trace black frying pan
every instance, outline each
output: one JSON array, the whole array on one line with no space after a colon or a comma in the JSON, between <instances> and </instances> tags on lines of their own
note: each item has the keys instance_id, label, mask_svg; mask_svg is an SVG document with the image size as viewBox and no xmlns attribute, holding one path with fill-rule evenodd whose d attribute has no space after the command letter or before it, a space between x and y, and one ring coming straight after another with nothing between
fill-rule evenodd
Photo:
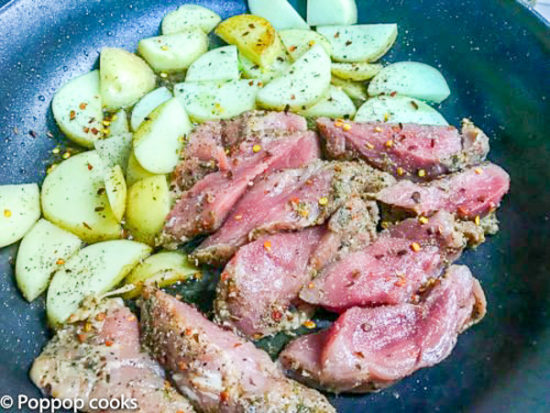
<instances>
[{"instance_id":1,"label":"black frying pan","mask_svg":"<svg viewBox=\"0 0 550 413\"><path fill-rule=\"evenodd\" d=\"M462 259L482 282L488 298L489 312L484 321L461 336L453 354L437 367L423 370L378 394L359 397L340 396L332 399L340 412L387 411L413 411L548 412L550 406L550 131L550 27L520 3L510 0L358 0L361 22L397 22L400 30L398 41L386 60L418 60L440 67L450 84L452 95L440 109L451 123L457 124L462 117L470 117L491 136L491 159L505 167L512 177L512 190L500 209L501 232L475 251L468 251ZM42 181L49 153L57 141L46 136L47 130L59 135L48 106L54 91L67 80L97 65L98 50L104 46L119 46L134 50L139 39L157 33L162 14L186 1L120 0L17 0L0 1L0 60L0 184ZM31 363L48 339L42 299L29 306L22 298L14 284L11 262L17 250L15 246L0 250L0 394L39 396L26 375ZM245 1L195 0L226 17L246 11Z\"/></svg>"}]
</instances>

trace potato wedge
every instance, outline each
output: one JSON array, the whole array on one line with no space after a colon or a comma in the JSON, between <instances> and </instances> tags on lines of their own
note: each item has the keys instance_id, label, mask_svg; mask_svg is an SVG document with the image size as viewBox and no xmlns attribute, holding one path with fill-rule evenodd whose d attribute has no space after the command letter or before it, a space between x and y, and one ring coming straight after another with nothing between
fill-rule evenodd
<instances>
[{"instance_id":1,"label":"potato wedge","mask_svg":"<svg viewBox=\"0 0 550 413\"><path fill-rule=\"evenodd\" d=\"M244 78L259 80L262 84L266 84L289 69L291 64L287 55L278 56L270 66L265 68L258 65L253 62L241 54L239 54L240 67Z\"/></svg>"},{"instance_id":2,"label":"potato wedge","mask_svg":"<svg viewBox=\"0 0 550 413\"><path fill-rule=\"evenodd\" d=\"M154 90L143 97L134 107L132 111L130 124L133 131L137 131L138 128L147 116L156 108L173 97L169 89L163 86Z\"/></svg>"},{"instance_id":3,"label":"potato wedge","mask_svg":"<svg viewBox=\"0 0 550 413\"><path fill-rule=\"evenodd\" d=\"M58 326L66 321L71 321L70 316L76 311L83 300L88 296L102 294L109 291L122 281L127 274L142 260L151 253L151 248L144 244L127 240L116 240L98 243L84 248L66 262L63 268L57 271L52 278L47 294L46 307L48 320L52 326Z\"/></svg>"},{"instance_id":4,"label":"potato wedge","mask_svg":"<svg viewBox=\"0 0 550 413\"><path fill-rule=\"evenodd\" d=\"M208 38L206 34L198 28L193 28L186 31L143 39L138 43L138 52L149 64L156 72L163 72L167 73L180 72L186 69L198 58L208 50Z\"/></svg>"},{"instance_id":5,"label":"potato wedge","mask_svg":"<svg viewBox=\"0 0 550 413\"><path fill-rule=\"evenodd\" d=\"M361 103L367 100L368 96L365 84L362 82L357 82L349 80L342 79L338 77L333 75L331 78L331 84L341 89L353 100Z\"/></svg>"},{"instance_id":6,"label":"potato wedge","mask_svg":"<svg viewBox=\"0 0 550 413\"><path fill-rule=\"evenodd\" d=\"M287 0L248 0L248 5L252 14L263 17L269 21L276 30L295 29L309 29L308 25L300 15Z\"/></svg>"},{"instance_id":7,"label":"potato wedge","mask_svg":"<svg viewBox=\"0 0 550 413\"><path fill-rule=\"evenodd\" d=\"M44 292L47 288L52 274L60 268L73 255L80 249L82 242L77 236L64 230L44 219L40 219L25 236L21 242L18 250L15 268L15 276L18 287L27 301L32 301Z\"/></svg>"},{"instance_id":8,"label":"potato wedge","mask_svg":"<svg viewBox=\"0 0 550 413\"><path fill-rule=\"evenodd\" d=\"M126 207L127 188L123 172L119 165L115 165L115 166L108 168L105 177L105 188L110 207L116 219L121 223Z\"/></svg>"},{"instance_id":9,"label":"potato wedge","mask_svg":"<svg viewBox=\"0 0 550 413\"><path fill-rule=\"evenodd\" d=\"M317 27L317 31L325 36L330 42L332 46L332 58L337 61L342 62L372 62L377 60L385 54L392 46L397 36L397 24L368 24L366 25L344 26L323 26Z\"/></svg>"},{"instance_id":10,"label":"potato wedge","mask_svg":"<svg viewBox=\"0 0 550 413\"><path fill-rule=\"evenodd\" d=\"M202 6L189 4L186 4L181 6L176 10L167 14L162 21L162 34L171 34L191 29L197 27L207 33L211 32L218 24L221 20L220 16L214 12Z\"/></svg>"},{"instance_id":11,"label":"potato wedge","mask_svg":"<svg viewBox=\"0 0 550 413\"><path fill-rule=\"evenodd\" d=\"M293 60L295 61L316 44L320 44L330 57L332 51L332 47L329 41L321 34L311 30L290 29L280 31L279 35L287 51Z\"/></svg>"},{"instance_id":12,"label":"potato wedge","mask_svg":"<svg viewBox=\"0 0 550 413\"><path fill-rule=\"evenodd\" d=\"M333 25L351 25L357 23L357 6L355 0L307 0L307 23L312 26Z\"/></svg>"},{"instance_id":13,"label":"potato wedge","mask_svg":"<svg viewBox=\"0 0 550 413\"><path fill-rule=\"evenodd\" d=\"M343 90L331 85L329 89L329 95L310 108L300 113L302 115L308 117L352 118L356 111L355 105L351 99Z\"/></svg>"},{"instance_id":14,"label":"potato wedge","mask_svg":"<svg viewBox=\"0 0 550 413\"><path fill-rule=\"evenodd\" d=\"M396 95L397 96L380 96L370 99L359 108L355 116L355 121L360 122L378 122L401 123L409 123L433 125L449 125L443 116L436 110L422 101L408 97Z\"/></svg>"},{"instance_id":15,"label":"potato wedge","mask_svg":"<svg viewBox=\"0 0 550 413\"><path fill-rule=\"evenodd\" d=\"M124 281L125 285L133 284L135 288L122 296L126 299L134 298L141 294L142 289L145 284L154 284L162 288L173 284L180 281L188 280L201 270L189 262L187 255L177 251L163 251L148 257L141 263L136 266Z\"/></svg>"},{"instance_id":16,"label":"potato wedge","mask_svg":"<svg viewBox=\"0 0 550 413\"><path fill-rule=\"evenodd\" d=\"M235 45L220 47L212 50L199 57L189 68L186 74L185 82L227 81L232 80L238 80L240 76L239 71L239 66L238 51Z\"/></svg>"},{"instance_id":17,"label":"potato wedge","mask_svg":"<svg viewBox=\"0 0 550 413\"><path fill-rule=\"evenodd\" d=\"M129 187L140 180L156 176L159 176L144 169L139 163L136 158L132 148L130 148L130 152L126 172L126 179L127 187Z\"/></svg>"},{"instance_id":18,"label":"potato wedge","mask_svg":"<svg viewBox=\"0 0 550 413\"><path fill-rule=\"evenodd\" d=\"M158 175L138 181L131 186L128 192L126 214L126 225L136 240L153 245L155 241L155 237L161 232L170 209L171 205L171 197L167 181L165 175Z\"/></svg>"},{"instance_id":19,"label":"potato wedge","mask_svg":"<svg viewBox=\"0 0 550 413\"><path fill-rule=\"evenodd\" d=\"M215 31L218 36L227 43L236 45L242 54L256 64L262 67L269 67L277 57L282 55L284 51L283 46L274 28L267 20L262 17L248 14L241 14L229 18L219 24Z\"/></svg>"},{"instance_id":20,"label":"potato wedge","mask_svg":"<svg viewBox=\"0 0 550 413\"><path fill-rule=\"evenodd\" d=\"M40 197L38 185L34 184L22 184L20 185L4 185L0 186L0 248L16 242L22 238L31 228L40 217Z\"/></svg>"},{"instance_id":21,"label":"potato wedge","mask_svg":"<svg viewBox=\"0 0 550 413\"><path fill-rule=\"evenodd\" d=\"M227 119L238 115L246 111L254 109L258 86L257 82L245 79L221 83L214 82L202 83L182 83L175 85L175 96L181 101L192 120L198 122L202 122L210 120Z\"/></svg>"},{"instance_id":22,"label":"potato wedge","mask_svg":"<svg viewBox=\"0 0 550 413\"><path fill-rule=\"evenodd\" d=\"M450 94L450 89L445 79L439 70L427 64L416 62L397 62L386 67L370 82L368 89L369 96L375 96L395 92L398 94L412 97L423 100L439 103L446 99Z\"/></svg>"},{"instance_id":23,"label":"potato wedge","mask_svg":"<svg viewBox=\"0 0 550 413\"><path fill-rule=\"evenodd\" d=\"M368 80L372 78L382 70L383 66L380 64L375 64L362 62L360 63L333 63L331 69L332 74L338 77L346 80L359 81L364 81Z\"/></svg>"},{"instance_id":24,"label":"potato wedge","mask_svg":"<svg viewBox=\"0 0 550 413\"><path fill-rule=\"evenodd\" d=\"M132 133L125 133L104 139L98 140L94 143L96 151L106 167L111 167L118 165L125 171L127 167L130 154L132 147Z\"/></svg>"},{"instance_id":25,"label":"potato wedge","mask_svg":"<svg viewBox=\"0 0 550 413\"><path fill-rule=\"evenodd\" d=\"M100 93L100 80L99 71L95 70L73 79L68 82L64 85L56 92L52 101L52 110L54 118L61 131L71 140L82 146L89 147L93 147L94 142L101 136L103 114Z\"/></svg>"},{"instance_id":26,"label":"potato wedge","mask_svg":"<svg viewBox=\"0 0 550 413\"><path fill-rule=\"evenodd\" d=\"M124 109L121 109L117 112L110 118L108 126L109 132L109 136L117 136L122 134L129 133L130 131L128 120L128 115Z\"/></svg>"},{"instance_id":27,"label":"potato wedge","mask_svg":"<svg viewBox=\"0 0 550 413\"><path fill-rule=\"evenodd\" d=\"M185 110L180 102L177 98L172 98L159 106L148 115L148 120L144 121L134 134L133 145L135 155L140 165L150 172L158 174L171 173L178 163L180 152L183 146L184 138L193 129Z\"/></svg>"},{"instance_id":28,"label":"potato wedge","mask_svg":"<svg viewBox=\"0 0 550 413\"><path fill-rule=\"evenodd\" d=\"M103 105L109 110L113 111L123 108L131 106L135 103L144 95L154 88L156 80L154 73L148 65L138 56L123 49L113 48L102 48L100 55L100 91Z\"/></svg>"},{"instance_id":29,"label":"potato wedge","mask_svg":"<svg viewBox=\"0 0 550 413\"><path fill-rule=\"evenodd\" d=\"M42 188L41 201L43 213L45 218L64 229L73 233L88 243L119 238L121 234L121 227L111 210L105 191L104 180L106 169L102 160L96 151L87 151L74 156L62 162L45 178Z\"/></svg>"},{"instance_id":30,"label":"potato wedge","mask_svg":"<svg viewBox=\"0 0 550 413\"><path fill-rule=\"evenodd\" d=\"M315 45L295 62L287 72L272 81L258 92L257 99L258 104L267 109L282 110L288 108L292 110L304 110L312 106L321 100L325 96L328 91L331 77L330 70L330 59L324 50L320 45Z\"/></svg>"}]
</instances>

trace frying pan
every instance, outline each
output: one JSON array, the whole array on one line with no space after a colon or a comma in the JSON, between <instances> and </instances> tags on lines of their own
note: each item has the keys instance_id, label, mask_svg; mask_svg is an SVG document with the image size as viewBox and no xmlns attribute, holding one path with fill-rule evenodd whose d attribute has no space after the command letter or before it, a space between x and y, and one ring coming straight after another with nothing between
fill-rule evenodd
<instances>
[{"instance_id":1,"label":"frying pan","mask_svg":"<svg viewBox=\"0 0 550 413\"><path fill-rule=\"evenodd\" d=\"M476 250L467 252L462 259L481 281L487 295L489 312L484 321L461 336L452 355L438 366L423 370L378 394L363 396L339 396L331 399L340 412L418 412L422 411L529 412L550 412L550 136L547 123L550 119L550 28L543 20L520 3L508 0L358 0L360 23L397 22L401 34L385 61L417 60L439 67L449 82L453 95L439 107L445 117L455 125L464 117L471 117L491 138L490 159L504 166L512 176L512 189L498 212L502 231ZM42 181L49 154L58 141L46 135L48 131L58 136L49 103L55 90L67 80L96 66L99 49L104 46L116 46L134 50L140 38L157 34L162 15L185 1L123 0L16 0L0 1L0 184ZM30 365L50 337L44 320L44 300L40 299L30 305L23 300L14 283L12 264L17 248L13 246L0 250L0 394L39 396L27 375ZM246 12L246 2L235 0L191 1L213 9L223 17ZM302 12L306 6L301 2L297 6Z\"/></svg>"}]
</instances>

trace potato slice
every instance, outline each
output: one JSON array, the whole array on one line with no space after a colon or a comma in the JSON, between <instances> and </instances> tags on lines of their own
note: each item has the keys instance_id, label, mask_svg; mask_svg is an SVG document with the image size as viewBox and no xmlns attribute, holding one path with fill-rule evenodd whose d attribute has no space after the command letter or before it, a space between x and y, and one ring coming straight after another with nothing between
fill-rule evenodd
<instances>
[{"instance_id":1,"label":"potato slice","mask_svg":"<svg viewBox=\"0 0 550 413\"><path fill-rule=\"evenodd\" d=\"M355 0L307 0L307 21L310 26L332 25L349 25L357 23L357 6Z\"/></svg>"},{"instance_id":2,"label":"potato slice","mask_svg":"<svg viewBox=\"0 0 550 413\"><path fill-rule=\"evenodd\" d=\"M162 34L171 34L191 29L197 27L207 33L213 30L221 20L220 16L214 12L202 6L189 4L186 4L181 6L176 10L167 14L162 21Z\"/></svg>"},{"instance_id":3,"label":"potato slice","mask_svg":"<svg viewBox=\"0 0 550 413\"><path fill-rule=\"evenodd\" d=\"M203 55L194 62L189 68L187 72L185 82L191 82L220 81L238 80L240 76L239 71L239 66L238 51L236 46L230 45L231 46L220 47L212 50Z\"/></svg>"},{"instance_id":4,"label":"potato slice","mask_svg":"<svg viewBox=\"0 0 550 413\"><path fill-rule=\"evenodd\" d=\"M60 163L44 180L41 199L43 214L48 220L78 236L87 243L119 238L121 233L121 228L110 207L105 191L104 180L106 169L100 157L96 151L88 151L74 156Z\"/></svg>"},{"instance_id":5,"label":"potato slice","mask_svg":"<svg viewBox=\"0 0 550 413\"><path fill-rule=\"evenodd\" d=\"M132 149L131 148L127 166L126 175L126 182L128 187L132 186L135 183L143 179L153 177L158 175L154 174L144 169L138 162Z\"/></svg>"},{"instance_id":6,"label":"potato slice","mask_svg":"<svg viewBox=\"0 0 550 413\"><path fill-rule=\"evenodd\" d=\"M296 60L309 50L315 45L320 44L330 57L332 51L332 47L329 41L321 34L311 30L290 29L288 30L282 30L279 35L287 51L295 62Z\"/></svg>"},{"instance_id":7,"label":"potato slice","mask_svg":"<svg viewBox=\"0 0 550 413\"><path fill-rule=\"evenodd\" d=\"M103 114L100 93L99 71L95 70L86 74L73 79L68 82L57 91L52 101L52 110L54 118L62 132L70 139L78 144L87 147L93 147L94 142L101 136Z\"/></svg>"},{"instance_id":8,"label":"potato slice","mask_svg":"<svg viewBox=\"0 0 550 413\"><path fill-rule=\"evenodd\" d=\"M357 82L349 80L342 79L338 77L333 75L331 79L331 84L341 89L353 100L357 102L363 102L367 100L368 96L365 84L362 82Z\"/></svg>"},{"instance_id":9,"label":"potato slice","mask_svg":"<svg viewBox=\"0 0 550 413\"><path fill-rule=\"evenodd\" d=\"M321 26L317 28L317 31L325 36L330 42L332 46L332 58L337 61L344 62L370 62L378 60L381 57L391 48L397 36L397 24L368 24L366 25L344 26Z\"/></svg>"},{"instance_id":10,"label":"potato slice","mask_svg":"<svg viewBox=\"0 0 550 413\"><path fill-rule=\"evenodd\" d=\"M268 20L276 30L293 29L309 29L308 25L300 15L287 0L248 0L248 5L252 14L260 16Z\"/></svg>"},{"instance_id":11,"label":"potato slice","mask_svg":"<svg viewBox=\"0 0 550 413\"><path fill-rule=\"evenodd\" d=\"M138 56L123 49L113 48L102 48L100 55L100 91L103 105L109 110L115 110L131 106L136 102L144 95L154 88L156 80L153 72L149 66Z\"/></svg>"},{"instance_id":12,"label":"potato slice","mask_svg":"<svg viewBox=\"0 0 550 413\"><path fill-rule=\"evenodd\" d=\"M330 71L330 59L324 50L320 45L315 45L292 65L291 68L280 77L275 79L258 92L257 101L262 107L270 109L281 110L288 108L292 110L304 110L312 106L323 98L328 91L331 76Z\"/></svg>"},{"instance_id":13,"label":"potato slice","mask_svg":"<svg viewBox=\"0 0 550 413\"><path fill-rule=\"evenodd\" d=\"M194 28L189 30L167 35L153 37L141 40L138 45L138 52L150 65L157 72L161 72L170 73L182 71L187 68L198 58L208 50L208 37L203 31L197 28Z\"/></svg>"},{"instance_id":14,"label":"potato slice","mask_svg":"<svg viewBox=\"0 0 550 413\"><path fill-rule=\"evenodd\" d=\"M300 113L304 116L309 117L320 117L343 118L352 118L356 111L354 103L346 93L337 87L331 85L329 89L329 95L310 108Z\"/></svg>"},{"instance_id":15,"label":"potato slice","mask_svg":"<svg viewBox=\"0 0 550 413\"><path fill-rule=\"evenodd\" d=\"M151 248L144 244L127 240L115 240L98 243L84 248L66 262L63 268L55 273L49 286L46 303L46 307L48 319L52 326L58 326L66 321L71 321L70 316L76 311L83 300L88 296L106 293L120 283L129 272L142 260L150 254Z\"/></svg>"},{"instance_id":16,"label":"potato slice","mask_svg":"<svg viewBox=\"0 0 550 413\"><path fill-rule=\"evenodd\" d=\"M364 81L368 80L372 78L382 70L383 66L380 64L375 64L369 63L362 62L358 63L333 63L331 69L332 74L340 78L355 81Z\"/></svg>"},{"instance_id":17,"label":"potato slice","mask_svg":"<svg viewBox=\"0 0 550 413\"><path fill-rule=\"evenodd\" d=\"M108 126L109 132L109 136L117 136L122 134L129 133L130 131L128 120L128 115L124 109L121 109L113 115L110 120Z\"/></svg>"},{"instance_id":18,"label":"potato slice","mask_svg":"<svg viewBox=\"0 0 550 413\"><path fill-rule=\"evenodd\" d=\"M152 255L136 266L123 282L127 285L132 284L136 287L124 295L125 299L134 298L141 294L142 289L145 284L155 284L159 287L165 287L181 281L188 280L201 270L189 262L187 255L176 251L164 251L156 254Z\"/></svg>"},{"instance_id":19,"label":"potato slice","mask_svg":"<svg viewBox=\"0 0 550 413\"><path fill-rule=\"evenodd\" d=\"M126 207L127 188L122 169L119 165L115 165L115 166L108 168L105 177L105 188L110 207L116 219L121 223Z\"/></svg>"},{"instance_id":20,"label":"potato slice","mask_svg":"<svg viewBox=\"0 0 550 413\"><path fill-rule=\"evenodd\" d=\"M136 240L153 245L156 237L162 230L166 217L170 211L171 203L171 197L167 181L165 175L157 175L137 182L130 187L127 198L126 221L127 227L130 231Z\"/></svg>"},{"instance_id":21,"label":"potato slice","mask_svg":"<svg viewBox=\"0 0 550 413\"><path fill-rule=\"evenodd\" d=\"M262 17L248 14L241 14L229 18L219 24L215 31L218 36L227 43L236 45L241 53L253 62L263 67L269 67L277 57L282 55L284 51L282 44L277 33L271 24L267 20Z\"/></svg>"},{"instance_id":22,"label":"potato slice","mask_svg":"<svg viewBox=\"0 0 550 413\"><path fill-rule=\"evenodd\" d=\"M138 128L147 116L156 108L173 97L169 89L163 86L154 90L143 97L134 107L132 111L130 124L133 131L137 131Z\"/></svg>"},{"instance_id":23,"label":"potato slice","mask_svg":"<svg viewBox=\"0 0 550 413\"><path fill-rule=\"evenodd\" d=\"M181 101L190 117L197 122L202 122L210 120L227 119L238 115L246 111L254 109L258 86L256 81L248 80L239 80L223 83L210 82L206 83L182 83L175 85L175 96Z\"/></svg>"},{"instance_id":24,"label":"potato slice","mask_svg":"<svg viewBox=\"0 0 550 413\"><path fill-rule=\"evenodd\" d=\"M4 185L0 186L0 248L16 242L22 238L30 229L40 217L40 197L38 185L34 184L22 184L20 185Z\"/></svg>"},{"instance_id":25,"label":"potato slice","mask_svg":"<svg viewBox=\"0 0 550 413\"><path fill-rule=\"evenodd\" d=\"M258 65L253 62L241 54L239 54L239 58L243 77L250 79L255 79L259 81L263 84L266 84L289 69L291 64L287 55L278 56L270 66L265 68Z\"/></svg>"},{"instance_id":26,"label":"potato slice","mask_svg":"<svg viewBox=\"0 0 550 413\"><path fill-rule=\"evenodd\" d=\"M15 277L18 286L26 300L32 301L44 292L47 288L52 274L60 268L73 255L80 249L82 242L77 236L60 228L44 219L40 219L24 237L18 249L15 270Z\"/></svg>"},{"instance_id":27,"label":"potato slice","mask_svg":"<svg viewBox=\"0 0 550 413\"><path fill-rule=\"evenodd\" d=\"M403 95L434 102L439 103L446 99L450 94L450 89L445 79L438 69L426 64L417 62L397 62L386 67L370 82L368 89L369 96L376 96L382 94L390 94L394 92Z\"/></svg>"},{"instance_id":28,"label":"potato slice","mask_svg":"<svg viewBox=\"0 0 550 413\"><path fill-rule=\"evenodd\" d=\"M402 123L409 123L435 125L449 125L444 118L439 112L430 106L423 102L413 98L397 95L393 97L389 96L381 96L370 99L361 106L358 110L355 117L355 121L360 122L379 122Z\"/></svg>"},{"instance_id":29,"label":"potato slice","mask_svg":"<svg viewBox=\"0 0 550 413\"><path fill-rule=\"evenodd\" d=\"M185 110L180 102L177 98L172 98L155 109L152 113L148 115L148 120L143 122L135 133L133 143L134 153L141 166L150 172L158 174L171 173L179 161L179 156L184 142L183 138L193 129Z\"/></svg>"},{"instance_id":30,"label":"potato slice","mask_svg":"<svg viewBox=\"0 0 550 413\"><path fill-rule=\"evenodd\" d=\"M132 147L132 140L133 138L131 133L125 133L116 136L112 136L105 139L97 140L94 145L97 152L106 167L112 167L118 164L123 170L127 169L128 161Z\"/></svg>"}]
</instances>

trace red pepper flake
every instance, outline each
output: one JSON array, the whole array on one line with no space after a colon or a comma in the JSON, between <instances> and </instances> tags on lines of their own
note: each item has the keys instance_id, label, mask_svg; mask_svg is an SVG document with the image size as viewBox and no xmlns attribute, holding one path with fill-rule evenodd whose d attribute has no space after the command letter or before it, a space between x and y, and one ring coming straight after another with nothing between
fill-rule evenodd
<instances>
[{"instance_id":1,"label":"red pepper flake","mask_svg":"<svg viewBox=\"0 0 550 413\"><path fill-rule=\"evenodd\" d=\"M228 401L229 399L229 393L226 391L222 391L220 394L220 401L223 403Z\"/></svg>"},{"instance_id":2,"label":"red pepper flake","mask_svg":"<svg viewBox=\"0 0 550 413\"><path fill-rule=\"evenodd\" d=\"M76 117L76 112L73 110L71 110L69 114L69 116L70 120L74 120Z\"/></svg>"},{"instance_id":3,"label":"red pepper flake","mask_svg":"<svg viewBox=\"0 0 550 413\"><path fill-rule=\"evenodd\" d=\"M290 202L296 204L297 204L301 201L300 200L298 197L294 197L290 199Z\"/></svg>"},{"instance_id":4,"label":"red pepper flake","mask_svg":"<svg viewBox=\"0 0 550 413\"><path fill-rule=\"evenodd\" d=\"M392 97L396 96L397 92L395 91L394 91L390 93L391 98Z\"/></svg>"},{"instance_id":5,"label":"red pepper flake","mask_svg":"<svg viewBox=\"0 0 550 413\"><path fill-rule=\"evenodd\" d=\"M221 275L221 279L223 282L228 281L226 280L230 278L230 276L228 272L223 272Z\"/></svg>"},{"instance_id":6,"label":"red pepper flake","mask_svg":"<svg viewBox=\"0 0 550 413\"><path fill-rule=\"evenodd\" d=\"M100 131L96 128L94 126L91 130L92 134L97 135L99 132Z\"/></svg>"},{"instance_id":7,"label":"red pepper flake","mask_svg":"<svg viewBox=\"0 0 550 413\"><path fill-rule=\"evenodd\" d=\"M81 103L80 103L79 107L81 110L85 110L87 106L87 103L83 102Z\"/></svg>"},{"instance_id":8,"label":"red pepper flake","mask_svg":"<svg viewBox=\"0 0 550 413\"><path fill-rule=\"evenodd\" d=\"M115 343L112 340L108 339L106 339L105 342L104 342L107 347L109 347L113 345Z\"/></svg>"},{"instance_id":9,"label":"red pepper flake","mask_svg":"<svg viewBox=\"0 0 550 413\"><path fill-rule=\"evenodd\" d=\"M60 258L58 260L57 258L56 265L61 265L65 264L65 260L64 260Z\"/></svg>"},{"instance_id":10,"label":"red pepper flake","mask_svg":"<svg viewBox=\"0 0 550 413\"><path fill-rule=\"evenodd\" d=\"M267 240L266 240L263 245L264 249L268 251L271 251L272 245L271 241Z\"/></svg>"},{"instance_id":11,"label":"red pepper flake","mask_svg":"<svg viewBox=\"0 0 550 413\"><path fill-rule=\"evenodd\" d=\"M177 364L180 371L184 371L187 370L188 366L187 363L186 363L182 360L181 362L180 360Z\"/></svg>"},{"instance_id":12,"label":"red pepper flake","mask_svg":"<svg viewBox=\"0 0 550 413\"><path fill-rule=\"evenodd\" d=\"M308 288L311 289L313 289L315 286L313 282L309 282L308 284Z\"/></svg>"},{"instance_id":13,"label":"red pepper flake","mask_svg":"<svg viewBox=\"0 0 550 413\"><path fill-rule=\"evenodd\" d=\"M306 320L302 325L308 329L312 329L316 327L316 323L314 321L310 320Z\"/></svg>"},{"instance_id":14,"label":"red pepper flake","mask_svg":"<svg viewBox=\"0 0 550 413\"><path fill-rule=\"evenodd\" d=\"M87 165L88 170L91 171L93 168L93 164L92 166L89 162Z\"/></svg>"},{"instance_id":15,"label":"red pepper flake","mask_svg":"<svg viewBox=\"0 0 550 413\"><path fill-rule=\"evenodd\" d=\"M297 48L297 46L293 45L289 47L289 51L292 52L294 52Z\"/></svg>"},{"instance_id":16,"label":"red pepper flake","mask_svg":"<svg viewBox=\"0 0 550 413\"><path fill-rule=\"evenodd\" d=\"M400 275L399 278L399 280L394 283L395 286L400 287L404 286L406 284L406 280L404 276Z\"/></svg>"},{"instance_id":17,"label":"red pepper flake","mask_svg":"<svg viewBox=\"0 0 550 413\"><path fill-rule=\"evenodd\" d=\"M194 333L193 332L191 328L186 328L185 330L185 334L186 336L190 336Z\"/></svg>"},{"instance_id":18,"label":"red pepper flake","mask_svg":"<svg viewBox=\"0 0 550 413\"><path fill-rule=\"evenodd\" d=\"M278 310L274 310L271 315L273 320L277 322L279 322L282 318L283 314L279 311Z\"/></svg>"},{"instance_id":19,"label":"red pepper flake","mask_svg":"<svg viewBox=\"0 0 550 413\"><path fill-rule=\"evenodd\" d=\"M80 334L77 334L77 338L80 343L82 343L86 341L87 335L82 333L78 333Z\"/></svg>"},{"instance_id":20,"label":"red pepper flake","mask_svg":"<svg viewBox=\"0 0 550 413\"><path fill-rule=\"evenodd\" d=\"M341 33L337 32L334 34L334 38L339 38L340 34Z\"/></svg>"},{"instance_id":21,"label":"red pepper flake","mask_svg":"<svg viewBox=\"0 0 550 413\"><path fill-rule=\"evenodd\" d=\"M291 95L291 100L295 100L296 98L294 94Z\"/></svg>"},{"instance_id":22,"label":"red pepper flake","mask_svg":"<svg viewBox=\"0 0 550 413\"><path fill-rule=\"evenodd\" d=\"M457 209L457 213L458 211L459 215L463 216L467 216L469 211L465 208L461 206L460 206Z\"/></svg>"},{"instance_id":23,"label":"red pepper flake","mask_svg":"<svg viewBox=\"0 0 550 413\"><path fill-rule=\"evenodd\" d=\"M89 133L90 132L90 128L86 127L84 127L83 130L85 133Z\"/></svg>"}]
</instances>

